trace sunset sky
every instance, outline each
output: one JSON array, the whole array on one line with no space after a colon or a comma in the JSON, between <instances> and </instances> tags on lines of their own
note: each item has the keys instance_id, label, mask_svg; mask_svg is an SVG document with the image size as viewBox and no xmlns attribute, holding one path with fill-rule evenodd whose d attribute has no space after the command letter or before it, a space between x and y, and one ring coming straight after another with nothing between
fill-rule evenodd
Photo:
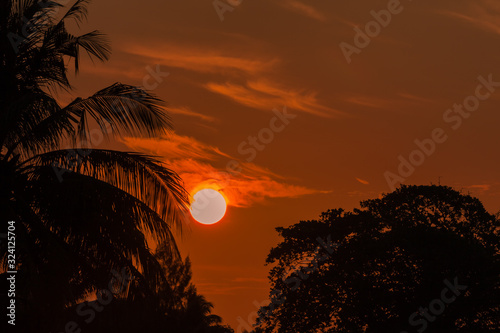
<instances>
[{"instance_id":1,"label":"sunset sky","mask_svg":"<svg viewBox=\"0 0 500 333\"><path fill-rule=\"evenodd\" d=\"M314 218L327 208L359 208L359 202L392 190L386 179L387 171L397 175L401 156L407 160L418 147L415 141L428 142L436 128L444 142L435 144L435 151L424 156L422 163L406 178L405 184L444 184L478 197L492 214L500 211L500 188L498 143L500 138L500 84L485 86L483 80L500 82L500 2L493 0L426 0L379 1L228 0L233 10L224 12L222 21L211 0L162 1L158 0L138 1L93 1L89 8L89 20L80 32L98 29L107 34L113 49L112 60L103 64L86 61L74 83L73 97L86 96L115 82L144 86L164 100L173 119L175 132L164 138L125 137L111 147L156 154L183 178L187 191L206 186L221 190L230 204L226 215L217 225L205 226L192 221L180 239L182 255L189 255L193 263L194 281L199 291L215 304L215 312L236 329L239 316L246 320L268 296L267 268L264 263L269 250L279 242L275 228ZM364 28L374 18L370 12L387 10L388 6L394 10L389 24L377 31L365 47L356 47L354 27ZM479 91L482 97L476 112L463 111L464 116L447 111ZM348 62L340 46L343 42L358 48ZM260 138L267 143L257 142L259 149L252 148L251 137ZM237 172L227 173L228 163L239 168Z\"/></svg>"}]
</instances>

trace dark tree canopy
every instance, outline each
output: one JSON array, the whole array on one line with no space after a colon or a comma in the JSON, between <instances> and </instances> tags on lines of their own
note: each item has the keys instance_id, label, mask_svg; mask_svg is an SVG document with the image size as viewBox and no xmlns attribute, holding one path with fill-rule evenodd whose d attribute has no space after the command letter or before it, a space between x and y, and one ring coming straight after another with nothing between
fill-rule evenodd
<instances>
[{"instance_id":1,"label":"dark tree canopy","mask_svg":"<svg viewBox=\"0 0 500 333\"><path fill-rule=\"evenodd\" d=\"M361 202L361 208L346 213L342 209L330 210L321 214L320 219L301 222L286 228L276 228L284 240L271 251L266 262L274 265L270 274L272 288L270 305L261 309L257 332L428 332L496 332L500 330L499 287L499 219L486 211L479 200L444 186L404 186L380 198Z\"/></svg>"}]
</instances>

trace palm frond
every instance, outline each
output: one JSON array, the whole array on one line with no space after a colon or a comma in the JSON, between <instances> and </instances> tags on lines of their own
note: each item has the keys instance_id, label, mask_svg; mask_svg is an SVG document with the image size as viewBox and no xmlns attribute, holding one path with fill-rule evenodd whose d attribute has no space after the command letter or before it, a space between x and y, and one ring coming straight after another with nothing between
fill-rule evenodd
<instances>
[{"instance_id":1,"label":"palm frond","mask_svg":"<svg viewBox=\"0 0 500 333\"><path fill-rule=\"evenodd\" d=\"M9 151L8 155L17 150L24 155L42 145L51 145L55 146L59 140L62 132L71 130L71 124L61 119L57 124L53 123L49 129L51 133L46 133L40 126L45 120L60 112L60 107L54 99L41 90L32 89L29 93L25 92L3 109L2 119L6 121L0 125L0 131L5 138L4 145ZM41 138L36 135L41 133Z\"/></svg>"},{"instance_id":2,"label":"palm frond","mask_svg":"<svg viewBox=\"0 0 500 333\"><path fill-rule=\"evenodd\" d=\"M111 53L111 49L108 41L105 37L105 35L95 29L94 31L76 37L75 41L75 45L79 46L86 50L89 55L95 57L101 61L105 61L109 59Z\"/></svg>"},{"instance_id":3,"label":"palm frond","mask_svg":"<svg viewBox=\"0 0 500 333\"><path fill-rule=\"evenodd\" d=\"M101 61L106 61L110 58L111 50L109 43L104 34L96 30L79 36L75 36L67 32L63 20L60 23L50 28L45 36L43 48L50 49L52 53L69 56L74 60L76 73L78 72L80 59L80 49L83 48L89 56L92 61L94 57Z\"/></svg>"},{"instance_id":4,"label":"palm frond","mask_svg":"<svg viewBox=\"0 0 500 333\"><path fill-rule=\"evenodd\" d=\"M77 23L78 24L80 23L87 18L88 10L87 11L87 6L90 1L88 0L77 0L73 5L66 13L61 20L65 20L71 18L73 18Z\"/></svg>"},{"instance_id":5,"label":"palm frond","mask_svg":"<svg viewBox=\"0 0 500 333\"><path fill-rule=\"evenodd\" d=\"M74 133L74 124L76 120L73 115L66 112L60 109L58 109L32 127L30 131L19 133L16 136L17 139L14 144L10 145L10 151L19 153L25 158L28 156L32 156L41 152L58 148L65 137Z\"/></svg>"},{"instance_id":6,"label":"palm frond","mask_svg":"<svg viewBox=\"0 0 500 333\"><path fill-rule=\"evenodd\" d=\"M43 230L35 231L41 235L48 232L64 246L69 246L85 263L86 267L80 267L88 274L94 271L118 270L123 267L136 268L138 273L143 276L152 291L162 280L163 269L149 249L147 238L161 241L166 245L165 250L174 258L181 258L174 237L168 224L164 222L156 212L129 194L107 183L86 175L75 173L68 174L63 182L58 182L51 166L32 167L29 178L29 187L23 190L23 197L27 199L41 222ZM88 276L95 282L96 277ZM44 254L43 258L53 258Z\"/></svg>"},{"instance_id":7,"label":"palm frond","mask_svg":"<svg viewBox=\"0 0 500 333\"><path fill-rule=\"evenodd\" d=\"M77 99L65 108L69 112L73 113L81 119L78 125L77 134L80 139L87 141L88 117L93 118L100 126L104 132L106 122L112 126L113 131L121 135L126 133L135 135L158 136L164 134L171 126L170 119L162 108L162 101L153 95L140 88L115 82L115 84L99 91L93 95L85 99Z\"/></svg>"},{"instance_id":8,"label":"palm frond","mask_svg":"<svg viewBox=\"0 0 500 333\"><path fill-rule=\"evenodd\" d=\"M144 203L158 214L163 221L181 230L186 214L188 202L188 196L181 184L181 180L176 173L163 167L160 162L149 156L141 154L109 150L87 149L70 149L54 151L38 155L24 162L25 172L31 172L32 166L52 166L89 176L110 184L128 193ZM161 241L161 235L157 235Z\"/></svg>"}]
</instances>

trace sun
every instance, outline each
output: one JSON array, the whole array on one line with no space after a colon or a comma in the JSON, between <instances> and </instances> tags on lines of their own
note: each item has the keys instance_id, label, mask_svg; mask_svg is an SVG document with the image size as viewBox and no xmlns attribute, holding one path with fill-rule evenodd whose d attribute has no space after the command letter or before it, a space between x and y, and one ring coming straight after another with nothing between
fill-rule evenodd
<instances>
[{"instance_id":1,"label":"sun","mask_svg":"<svg viewBox=\"0 0 500 333\"><path fill-rule=\"evenodd\" d=\"M195 220L202 224L209 225L214 224L218 222L224 217L226 210L227 206L226 201L223 195L219 192L213 189L206 188L196 192L193 196L193 201L190 208L191 214Z\"/></svg>"}]
</instances>

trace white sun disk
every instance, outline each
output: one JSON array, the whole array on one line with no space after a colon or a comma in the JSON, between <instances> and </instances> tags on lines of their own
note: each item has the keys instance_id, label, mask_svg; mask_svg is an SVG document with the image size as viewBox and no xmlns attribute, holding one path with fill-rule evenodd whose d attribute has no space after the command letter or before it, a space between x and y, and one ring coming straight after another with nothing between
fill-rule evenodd
<instances>
[{"instance_id":1,"label":"white sun disk","mask_svg":"<svg viewBox=\"0 0 500 333\"><path fill-rule=\"evenodd\" d=\"M216 223L221 220L224 216L226 211L227 205L225 200L222 194L215 190L211 189L202 189L193 195L193 201L190 209L192 215L194 219L202 224L210 225Z\"/></svg>"}]
</instances>

